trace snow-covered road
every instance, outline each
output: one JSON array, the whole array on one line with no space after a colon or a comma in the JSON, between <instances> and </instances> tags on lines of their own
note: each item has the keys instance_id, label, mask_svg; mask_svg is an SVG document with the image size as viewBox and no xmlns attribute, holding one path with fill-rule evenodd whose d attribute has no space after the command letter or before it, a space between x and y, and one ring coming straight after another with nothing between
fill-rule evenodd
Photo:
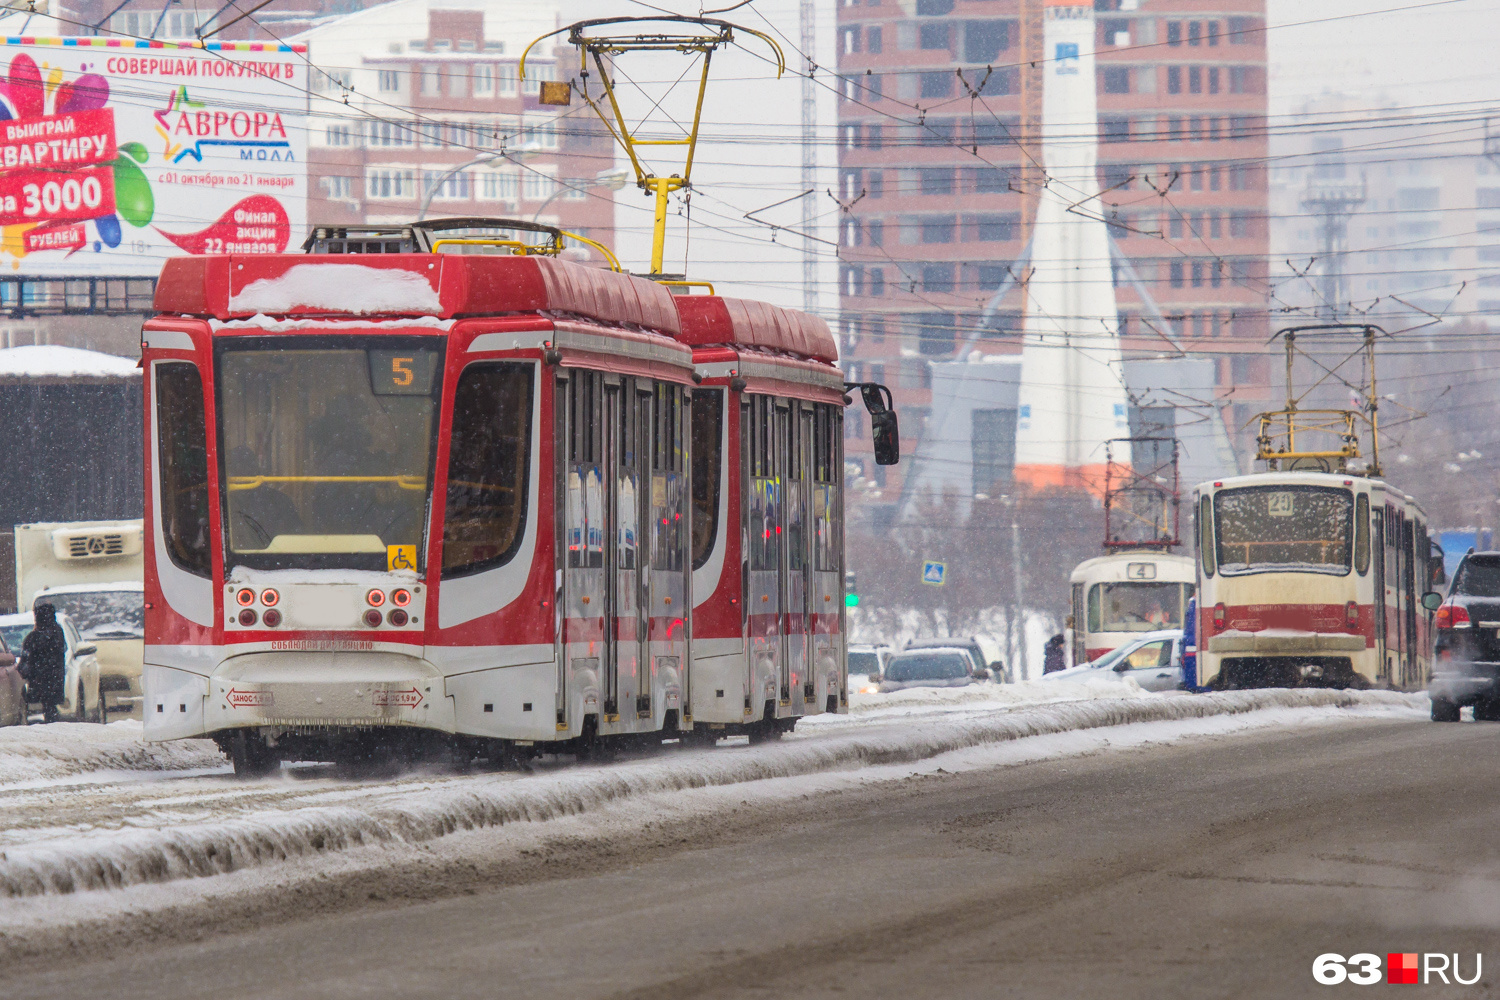
<instances>
[{"instance_id":1,"label":"snow-covered road","mask_svg":"<svg viewBox=\"0 0 1500 1000\"><path fill-rule=\"evenodd\" d=\"M385 780L352 780L327 767L291 767L265 782L236 782L211 743L141 744L137 723L103 727L66 724L0 732L0 897L57 895L214 876L365 847L424 844L458 831L537 823L599 810L623 802L702 788L835 773L847 780L867 780L881 767L1034 737L1091 731L1110 726L1177 723L1228 716L1236 726L1280 724L1288 711L1324 719L1354 712L1418 713L1424 698L1376 692L1271 691L1195 696L1144 694L1132 684L1034 684L857 695L850 716L810 718L779 744L667 751L598 765L545 760L533 773L411 773Z\"/></svg>"}]
</instances>

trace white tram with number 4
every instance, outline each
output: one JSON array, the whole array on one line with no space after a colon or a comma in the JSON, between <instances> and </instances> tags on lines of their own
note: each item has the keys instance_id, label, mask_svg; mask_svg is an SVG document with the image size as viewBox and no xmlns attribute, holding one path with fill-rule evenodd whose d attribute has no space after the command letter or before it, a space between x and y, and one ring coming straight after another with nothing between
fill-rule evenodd
<instances>
[{"instance_id":1,"label":"white tram with number 4","mask_svg":"<svg viewBox=\"0 0 1500 1000\"><path fill-rule=\"evenodd\" d=\"M1084 561L1070 574L1073 628L1073 663L1082 664L1108 653L1145 632L1182 627L1187 603L1192 598L1196 581L1194 563L1190 557L1163 552L1133 551L1117 552Z\"/></svg>"}]
</instances>

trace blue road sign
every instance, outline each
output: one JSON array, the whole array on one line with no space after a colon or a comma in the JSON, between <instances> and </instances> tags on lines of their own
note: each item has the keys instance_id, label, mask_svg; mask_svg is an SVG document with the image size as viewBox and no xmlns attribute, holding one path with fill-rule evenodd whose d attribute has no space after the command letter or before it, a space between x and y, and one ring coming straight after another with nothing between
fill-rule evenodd
<instances>
[{"instance_id":1,"label":"blue road sign","mask_svg":"<svg viewBox=\"0 0 1500 1000\"><path fill-rule=\"evenodd\" d=\"M923 563L922 576L922 582L926 584L941 586L945 583L946 564L941 562L928 561Z\"/></svg>"}]
</instances>

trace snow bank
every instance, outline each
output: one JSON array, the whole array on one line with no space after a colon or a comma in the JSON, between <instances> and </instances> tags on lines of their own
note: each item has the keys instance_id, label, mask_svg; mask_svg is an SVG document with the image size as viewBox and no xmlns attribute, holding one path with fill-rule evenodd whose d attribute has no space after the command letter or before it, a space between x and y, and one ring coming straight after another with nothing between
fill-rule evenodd
<instances>
[{"instance_id":1,"label":"snow bank","mask_svg":"<svg viewBox=\"0 0 1500 1000\"><path fill-rule=\"evenodd\" d=\"M1088 678L1075 681L1024 681L1012 684L984 683L955 688L910 688L887 693L865 692L866 682L851 675L850 716L891 714L900 710L919 711L924 709L971 708L1004 708L1033 704L1106 698L1149 698L1157 696L1142 689L1132 678Z\"/></svg>"},{"instance_id":2,"label":"snow bank","mask_svg":"<svg viewBox=\"0 0 1500 1000\"><path fill-rule=\"evenodd\" d=\"M440 310L439 295L425 275L411 271L354 264L295 264L279 277L254 280L229 298L229 311L274 314L283 314L299 308L364 314L394 312L434 313Z\"/></svg>"},{"instance_id":3,"label":"snow bank","mask_svg":"<svg viewBox=\"0 0 1500 1000\"><path fill-rule=\"evenodd\" d=\"M480 777L436 787L421 787L362 804L317 805L297 810L264 810L233 818L149 828L68 832L44 841L13 846L0 853L0 895L30 896L155 883L233 872L271 863L382 843L419 844L457 832L577 815L654 794L921 760L949 752L1030 737L1111 726L1241 714L1267 709L1381 707L1411 710L1425 703L1425 697L1391 693L1314 690L1264 690L1195 696L1106 699L1048 704L1003 713L843 732L771 745L674 754L643 762L577 769L519 780L502 775Z\"/></svg>"},{"instance_id":4,"label":"snow bank","mask_svg":"<svg viewBox=\"0 0 1500 1000\"><path fill-rule=\"evenodd\" d=\"M135 359L75 348L56 345L28 345L0 350L0 376L49 377L87 376L100 377L137 377L141 373Z\"/></svg>"},{"instance_id":5,"label":"snow bank","mask_svg":"<svg viewBox=\"0 0 1500 1000\"><path fill-rule=\"evenodd\" d=\"M222 766L226 761L213 742L205 740L190 740L161 743L144 743L142 722L134 720L121 720L105 726L77 723L56 723L49 725L0 728L0 786L19 782L58 778L96 770L188 770Z\"/></svg>"}]
</instances>

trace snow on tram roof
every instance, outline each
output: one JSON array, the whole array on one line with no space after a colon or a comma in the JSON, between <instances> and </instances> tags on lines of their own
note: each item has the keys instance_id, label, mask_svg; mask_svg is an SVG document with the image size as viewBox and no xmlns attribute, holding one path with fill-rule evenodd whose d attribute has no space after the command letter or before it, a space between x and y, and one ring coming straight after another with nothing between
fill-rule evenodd
<instances>
[{"instance_id":1,"label":"snow on tram roof","mask_svg":"<svg viewBox=\"0 0 1500 1000\"><path fill-rule=\"evenodd\" d=\"M692 346L727 345L759 347L784 351L833 364L838 360L837 346L825 321L811 314L758 301L714 296L679 296L673 297L681 322L682 330L677 340Z\"/></svg>"},{"instance_id":2,"label":"snow on tram roof","mask_svg":"<svg viewBox=\"0 0 1500 1000\"><path fill-rule=\"evenodd\" d=\"M55 345L28 345L0 350L0 379L31 378L60 378L79 377L114 378L139 376L140 372L136 359L82 349Z\"/></svg>"},{"instance_id":3,"label":"snow on tram roof","mask_svg":"<svg viewBox=\"0 0 1500 1000\"><path fill-rule=\"evenodd\" d=\"M660 284L628 275L543 256L397 254L374 256L270 254L179 257L166 260L153 305L157 313L197 315L226 320L255 316L404 315L451 317L523 313L554 313L580 316L600 322L642 328L676 337L680 323L669 292Z\"/></svg>"}]
</instances>

